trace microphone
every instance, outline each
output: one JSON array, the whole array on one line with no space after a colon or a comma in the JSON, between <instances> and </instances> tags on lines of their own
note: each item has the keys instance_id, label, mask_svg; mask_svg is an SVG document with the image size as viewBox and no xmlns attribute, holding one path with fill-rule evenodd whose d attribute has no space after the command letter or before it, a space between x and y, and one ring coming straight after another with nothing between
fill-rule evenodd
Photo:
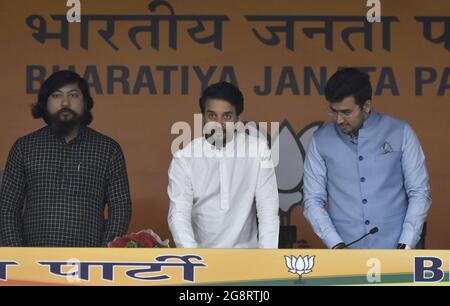
<instances>
[{"instance_id":1,"label":"microphone","mask_svg":"<svg viewBox=\"0 0 450 306\"><path fill-rule=\"evenodd\" d=\"M372 228L369 232L370 233L367 233L360 238L348 244L346 244L344 248L347 248L353 245L367 237L367 236L372 235L373 235L379 232L379 231L378 227L376 227Z\"/></svg>"}]
</instances>

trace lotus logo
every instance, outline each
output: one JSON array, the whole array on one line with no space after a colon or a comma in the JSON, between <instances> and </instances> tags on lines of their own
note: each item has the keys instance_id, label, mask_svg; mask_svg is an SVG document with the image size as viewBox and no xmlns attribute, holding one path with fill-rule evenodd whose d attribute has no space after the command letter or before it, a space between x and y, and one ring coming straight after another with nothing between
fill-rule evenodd
<instances>
[{"instance_id":1,"label":"lotus logo","mask_svg":"<svg viewBox=\"0 0 450 306\"><path fill-rule=\"evenodd\" d=\"M308 125L302 129L298 134L287 120L281 124L278 132L274 135L269 135L264 129L257 127L259 133L271 142L272 156L278 160L275 170L278 185L280 208L283 214L289 214L293 207L300 204L303 199L302 195L303 179L303 166L306 153L313 136L314 132L318 130L323 124L323 122L315 122Z\"/></svg>"},{"instance_id":2,"label":"lotus logo","mask_svg":"<svg viewBox=\"0 0 450 306\"><path fill-rule=\"evenodd\" d=\"M304 247L308 247L307 241L303 240L296 241L296 228L291 225L291 214L294 208L301 205L303 200L303 184L304 164L305 156L314 134L325 122L314 122L306 126L298 133L286 119L280 126L278 132L270 134L261 126L257 126L257 131L270 142L273 159L278 161L275 166L275 170L278 186L280 214L280 248L290 248L294 247L294 243L297 242Z\"/></svg>"},{"instance_id":3,"label":"lotus logo","mask_svg":"<svg viewBox=\"0 0 450 306\"><path fill-rule=\"evenodd\" d=\"M299 256L298 257L292 256L285 256L286 264L288 268L290 273L297 274L299 275L299 281L301 281L304 274L308 274L311 273L315 263L315 256L303 256L305 257Z\"/></svg>"},{"instance_id":4,"label":"lotus logo","mask_svg":"<svg viewBox=\"0 0 450 306\"><path fill-rule=\"evenodd\" d=\"M279 152L273 152L273 154L279 154L279 163L275 169L278 184L279 194L280 208L283 213L288 214L294 207L302 202L303 198L302 194L303 180L303 166L306 152L312 139L314 132L322 126L324 122L316 122L308 125L297 134L289 123L285 120L280 127L279 135L272 140L274 148L279 148Z\"/></svg>"}]
</instances>

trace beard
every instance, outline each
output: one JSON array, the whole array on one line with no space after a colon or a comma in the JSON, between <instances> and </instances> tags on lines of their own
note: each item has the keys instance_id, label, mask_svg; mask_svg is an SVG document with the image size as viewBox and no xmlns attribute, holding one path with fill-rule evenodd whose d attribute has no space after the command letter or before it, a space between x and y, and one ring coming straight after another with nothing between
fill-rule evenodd
<instances>
[{"instance_id":1,"label":"beard","mask_svg":"<svg viewBox=\"0 0 450 306\"><path fill-rule=\"evenodd\" d=\"M47 114L50 120L51 126L58 136L66 136L75 129L79 128L83 119L83 115L80 115L68 108L64 108L53 114Z\"/></svg>"},{"instance_id":2,"label":"beard","mask_svg":"<svg viewBox=\"0 0 450 306\"><path fill-rule=\"evenodd\" d=\"M210 132L205 134L205 138L211 142L212 144L218 148L223 148L233 139L234 135L234 129L230 129L230 130L226 129L222 129L218 131L214 130L213 128Z\"/></svg>"},{"instance_id":3,"label":"beard","mask_svg":"<svg viewBox=\"0 0 450 306\"><path fill-rule=\"evenodd\" d=\"M226 147L228 143L233 140L236 132L236 122L227 122L224 127L218 122L210 121L212 122L205 122L203 129L205 139L214 146L219 149Z\"/></svg>"}]
</instances>

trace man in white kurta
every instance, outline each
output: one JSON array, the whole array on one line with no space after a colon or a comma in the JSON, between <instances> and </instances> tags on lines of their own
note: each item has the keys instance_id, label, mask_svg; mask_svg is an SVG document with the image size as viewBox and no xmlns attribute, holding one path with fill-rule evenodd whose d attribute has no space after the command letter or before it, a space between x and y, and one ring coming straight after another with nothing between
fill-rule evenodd
<instances>
[{"instance_id":1,"label":"man in white kurta","mask_svg":"<svg viewBox=\"0 0 450 306\"><path fill-rule=\"evenodd\" d=\"M218 148L202 137L194 139L189 145L175 154L170 166L168 192L170 200L168 223L177 247L184 248L277 248L279 231L279 208L277 183L270 151L264 138L259 138L242 133L235 133L233 139L224 148Z\"/></svg>"}]
</instances>

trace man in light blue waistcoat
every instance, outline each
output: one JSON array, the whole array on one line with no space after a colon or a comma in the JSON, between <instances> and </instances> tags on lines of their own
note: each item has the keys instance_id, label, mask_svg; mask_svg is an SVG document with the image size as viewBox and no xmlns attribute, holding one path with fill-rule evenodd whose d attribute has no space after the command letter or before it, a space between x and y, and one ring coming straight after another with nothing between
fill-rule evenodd
<instances>
[{"instance_id":1,"label":"man in light blue waistcoat","mask_svg":"<svg viewBox=\"0 0 450 306\"><path fill-rule=\"evenodd\" d=\"M419 240L431 203L429 183L424 154L419 141L410 125L403 121L374 111L372 105L372 90L369 75L352 68L347 68L339 71L330 78L325 89L325 95L330 107L330 115L336 120L316 132L307 153L304 169L304 214L317 234L329 248L344 248L376 227L379 231L352 245L354 249L404 249L415 248Z\"/></svg>"}]
</instances>

